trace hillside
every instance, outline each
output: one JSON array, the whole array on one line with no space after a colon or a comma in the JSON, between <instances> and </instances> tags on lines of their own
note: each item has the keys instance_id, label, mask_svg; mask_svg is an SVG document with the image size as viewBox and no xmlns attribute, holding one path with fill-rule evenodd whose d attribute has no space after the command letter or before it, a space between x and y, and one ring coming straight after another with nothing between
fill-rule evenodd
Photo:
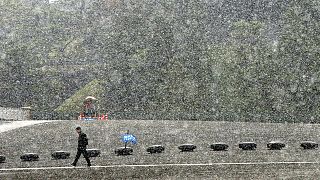
<instances>
[{"instance_id":1,"label":"hillside","mask_svg":"<svg viewBox=\"0 0 320 180\"><path fill-rule=\"evenodd\" d=\"M3 15L0 21L0 95L4 97L1 105L5 107L18 107L29 106L34 109L34 119L58 119L63 115L75 118L73 110L78 108L70 105L75 94L81 94L87 84L97 79L102 87L100 106L115 115L117 119L133 119L216 120L274 122L319 122L320 87L319 78L319 17L319 1L309 0L302 1L288 0L221 0L217 1L197 0L184 1L168 0L163 1L153 0L130 0L126 1L110 0L106 1L102 0L60 0L55 3L42 3L38 5L37 0L25 0L23 1L2 1L0 9ZM60 106L66 111L55 111Z\"/></svg>"}]
</instances>

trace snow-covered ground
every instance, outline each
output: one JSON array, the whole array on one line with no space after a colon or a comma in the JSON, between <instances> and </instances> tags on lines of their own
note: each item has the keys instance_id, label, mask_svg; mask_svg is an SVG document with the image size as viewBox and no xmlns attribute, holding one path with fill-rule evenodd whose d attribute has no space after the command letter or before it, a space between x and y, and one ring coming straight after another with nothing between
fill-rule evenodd
<instances>
[{"instance_id":1,"label":"snow-covered ground","mask_svg":"<svg viewBox=\"0 0 320 180\"><path fill-rule=\"evenodd\" d=\"M13 121L6 123L0 123L0 133L11 130L27 126L43 123L47 122L51 122L47 120L29 120L27 121Z\"/></svg>"}]
</instances>

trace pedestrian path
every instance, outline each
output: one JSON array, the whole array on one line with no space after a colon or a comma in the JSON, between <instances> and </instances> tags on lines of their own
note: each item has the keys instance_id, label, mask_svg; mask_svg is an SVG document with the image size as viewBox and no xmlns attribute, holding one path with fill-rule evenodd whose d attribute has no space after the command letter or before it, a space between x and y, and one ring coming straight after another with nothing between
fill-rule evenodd
<instances>
[{"instance_id":1,"label":"pedestrian path","mask_svg":"<svg viewBox=\"0 0 320 180\"><path fill-rule=\"evenodd\" d=\"M279 161L280 162L274 161L276 162L243 162L245 163L239 162L232 162L212 163L192 164L148 164L122 165L106 165L98 166L100 165L88 167L86 166L76 166L78 167L70 166L49 167L31 167L11 168L0 168L0 173L4 172L5 171L14 171L35 170L46 170L65 169L73 169L94 168L116 168L137 167L161 167L188 166L198 166L202 167L209 166L238 166L259 165L300 165L298 166L310 164L311 165L317 165L320 163L318 162L314 162L304 161L298 162L300 161L287 161L283 162Z\"/></svg>"},{"instance_id":2,"label":"pedestrian path","mask_svg":"<svg viewBox=\"0 0 320 180\"><path fill-rule=\"evenodd\" d=\"M42 123L51 122L53 121L45 120L29 120L27 121L12 121L7 123L1 124L0 125L0 133L12 130L23 127L28 126L29 126Z\"/></svg>"}]
</instances>

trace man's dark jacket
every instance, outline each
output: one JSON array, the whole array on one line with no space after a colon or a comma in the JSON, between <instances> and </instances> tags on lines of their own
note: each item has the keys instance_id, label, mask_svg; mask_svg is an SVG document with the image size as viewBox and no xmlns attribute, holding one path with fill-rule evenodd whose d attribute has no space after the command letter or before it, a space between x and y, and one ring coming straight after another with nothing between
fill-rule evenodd
<instances>
[{"instance_id":1,"label":"man's dark jacket","mask_svg":"<svg viewBox=\"0 0 320 180\"><path fill-rule=\"evenodd\" d=\"M87 145L88 139L87 140L87 135L86 134L81 132L79 135L78 140L78 148L85 149Z\"/></svg>"}]
</instances>

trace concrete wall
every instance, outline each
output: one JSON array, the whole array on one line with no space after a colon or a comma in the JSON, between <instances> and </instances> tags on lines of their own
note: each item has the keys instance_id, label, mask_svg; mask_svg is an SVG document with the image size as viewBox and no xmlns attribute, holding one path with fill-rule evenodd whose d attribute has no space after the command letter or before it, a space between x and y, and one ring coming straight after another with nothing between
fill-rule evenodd
<instances>
[{"instance_id":1,"label":"concrete wall","mask_svg":"<svg viewBox=\"0 0 320 180\"><path fill-rule=\"evenodd\" d=\"M30 120L31 118L31 109L27 108L12 108L0 107L0 120Z\"/></svg>"}]
</instances>

